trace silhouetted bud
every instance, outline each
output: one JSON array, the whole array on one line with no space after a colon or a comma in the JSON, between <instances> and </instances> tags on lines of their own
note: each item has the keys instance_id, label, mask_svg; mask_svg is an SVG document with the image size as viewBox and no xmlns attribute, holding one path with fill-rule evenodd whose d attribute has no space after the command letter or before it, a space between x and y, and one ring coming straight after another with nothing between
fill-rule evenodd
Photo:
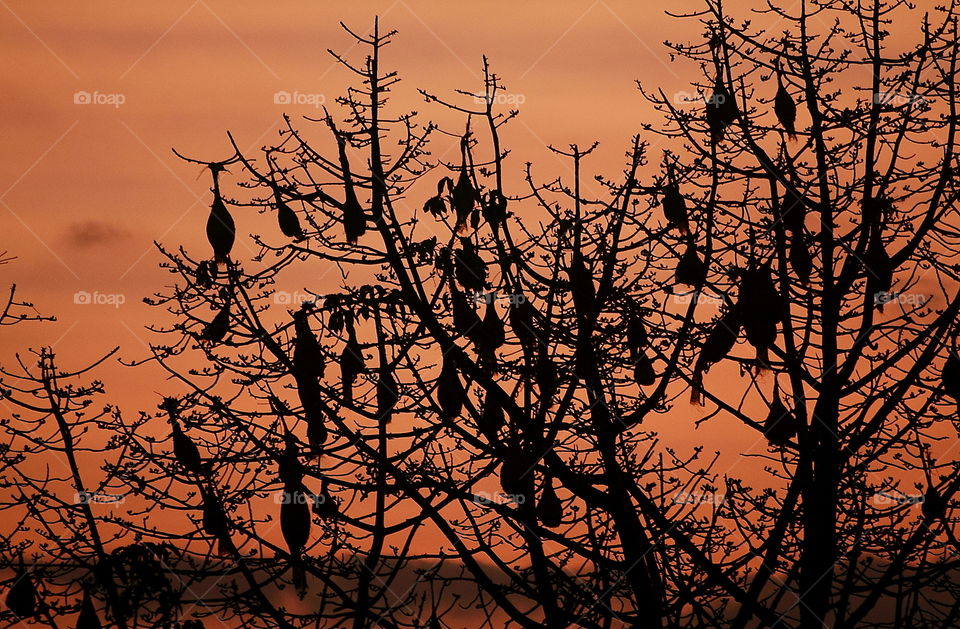
<instances>
[{"instance_id":1,"label":"silhouetted bud","mask_svg":"<svg viewBox=\"0 0 960 629\"><path fill-rule=\"evenodd\" d=\"M284 235L297 241L301 241L305 237L297 215L291 207L282 200L279 193L276 193L275 203L277 210L277 215L278 225L281 231Z\"/></svg>"},{"instance_id":2,"label":"silhouetted bud","mask_svg":"<svg viewBox=\"0 0 960 629\"><path fill-rule=\"evenodd\" d=\"M715 143L722 140L727 127L735 121L739 113L733 96L724 86L722 73L718 62L717 64L715 81L713 91L706 99L706 118L711 135L711 139Z\"/></svg>"},{"instance_id":3,"label":"silhouetted bud","mask_svg":"<svg viewBox=\"0 0 960 629\"><path fill-rule=\"evenodd\" d=\"M763 434L772 445L781 446L785 445L796 436L799 430L799 422L796 417L782 402L779 395L779 391L775 388L772 401L770 405L768 415L763 426Z\"/></svg>"},{"instance_id":4,"label":"silhouetted bud","mask_svg":"<svg viewBox=\"0 0 960 629\"><path fill-rule=\"evenodd\" d=\"M682 235L686 235L690 233L688 221L688 213L685 199L681 194L677 185L672 181L663 188L662 208L665 218L671 227L678 230Z\"/></svg>"},{"instance_id":5,"label":"silhouetted bud","mask_svg":"<svg viewBox=\"0 0 960 629\"><path fill-rule=\"evenodd\" d=\"M452 419L458 417L462 410L466 393L459 377L454 361L445 355L442 361L442 367L437 379L436 394L437 402L446 418Z\"/></svg>"},{"instance_id":6,"label":"silhouetted bud","mask_svg":"<svg viewBox=\"0 0 960 629\"><path fill-rule=\"evenodd\" d=\"M176 420L172 420L172 433L173 451L176 459L186 470L195 474L203 474L206 470L199 451L195 444L182 430L179 424Z\"/></svg>"},{"instance_id":7,"label":"silhouetted bud","mask_svg":"<svg viewBox=\"0 0 960 629\"><path fill-rule=\"evenodd\" d=\"M76 624L76 629L102 629L102 624L96 612L92 597L89 591L85 590L81 605L81 609Z\"/></svg>"},{"instance_id":8,"label":"silhouetted bud","mask_svg":"<svg viewBox=\"0 0 960 629\"><path fill-rule=\"evenodd\" d=\"M34 617L37 612L37 592L33 579L29 573L22 566L15 576L6 598L6 607L18 617L25 619Z\"/></svg>"},{"instance_id":9,"label":"silhouetted bud","mask_svg":"<svg viewBox=\"0 0 960 629\"><path fill-rule=\"evenodd\" d=\"M560 526L563 516L563 506L553 487L551 478L548 477L544 479L544 485L540 496L536 506L537 516L543 526L553 528Z\"/></svg>"},{"instance_id":10,"label":"silhouetted bud","mask_svg":"<svg viewBox=\"0 0 960 629\"><path fill-rule=\"evenodd\" d=\"M292 361L298 376L318 380L322 379L325 369L325 361L322 349L316 337L310 328L307 308L303 307L294 314L294 321L295 335Z\"/></svg>"},{"instance_id":11,"label":"silhouetted bud","mask_svg":"<svg viewBox=\"0 0 960 629\"><path fill-rule=\"evenodd\" d=\"M487 274L487 268L486 264L477 252L472 242L466 238L459 238L461 248L454 251L454 267L456 279L466 291L482 292L484 288Z\"/></svg>"},{"instance_id":12,"label":"silhouetted bud","mask_svg":"<svg viewBox=\"0 0 960 629\"><path fill-rule=\"evenodd\" d=\"M201 334L201 339L207 341L214 343L222 341L229 330L230 318L230 303L228 300L215 316L204 328Z\"/></svg>"},{"instance_id":13,"label":"silhouetted bud","mask_svg":"<svg viewBox=\"0 0 960 629\"><path fill-rule=\"evenodd\" d=\"M796 140L795 124L797 113L797 108L796 104L784 85L782 73L779 61L775 69L778 87L774 101L774 110L777 118L790 140Z\"/></svg>"},{"instance_id":14,"label":"silhouetted bud","mask_svg":"<svg viewBox=\"0 0 960 629\"><path fill-rule=\"evenodd\" d=\"M579 251L573 251L571 264L568 270L574 306L578 317L585 318L592 316L595 310L596 292L592 277L584 262L582 255Z\"/></svg>"},{"instance_id":15,"label":"silhouetted bud","mask_svg":"<svg viewBox=\"0 0 960 629\"><path fill-rule=\"evenodd\" d=\"M695 287L700 287L705 283L707 275L707 269L706 264L702 261L697 252L695 245L691 243L688 244L684 253L679 260L675 272L675 277L677 282Z\"/></svg>"},{"instance_id":16,"label":"silhouetted bud","mask_svg":"<svg viewBox=\"0 0 960 629\"><path fill-rule=\"evenodd\" d=\"M948 507L948 503L935 487L931 485L926 489L921 506L921 510L925 523L929 525L944 518Z\"/></svg>"}]
</instances>

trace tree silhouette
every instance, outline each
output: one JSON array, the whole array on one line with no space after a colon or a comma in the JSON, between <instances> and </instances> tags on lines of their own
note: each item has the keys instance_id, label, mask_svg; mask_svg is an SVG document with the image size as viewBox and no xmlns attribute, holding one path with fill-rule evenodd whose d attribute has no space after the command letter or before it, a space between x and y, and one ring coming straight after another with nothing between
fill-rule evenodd
<instances>
[{"instance_id":1,"label":"tree silhouette","mask_svg":"<svg viewBox=\"0 0 960 629\"><path fill-rule=\"evenodd\" d=\"M396 33L346 31L365 52L360 62L330 53L358 79L322 118L286 122L276 143L246 155L229 135L231 155L216 162L180 155L212 175L209 252L160 247L175 284L147 301L168 312L151 327L158 339L145 359L169 375L157 408L130 419L111 407L90 416L85 410L102 388L62 384L87 372L60 373L48 352L39 353L40 372L4 373L4 398L24 409L6 422L4 508L32 523L3 535L12 578L5 619L30 616L47 625L74 613L87 625L195 626L201 622L250 627L953 627L960 612L953 498L960 487L954 443L960 394L956 244L957 3L923 20L920 44L901 54L888 49L889 28L906 3L808 3L764 10L783 30L773 33L727 15L720 2L688 16L706 28L701 42L668 44L674 59L700 74L698 102L639 87L664 120L631 139L620 176L589 175L593 146L549 147L570 169L548 182L512 162L501 133L517 113L496 108L505 87L484 58L481 93L459 90L449 97L420 92L430 108L458 121L453 130L392 109L389 98L400 82L380 57ZM77 462L78 437L94 425L110 440L87 451L106 457L96 490L128 495L124 512L96 518L86 500L72 506L58 499L53 484L89 491ZM679 451L652 428L667 419L681 433L718 421L745 438L738 452ZM63 454L72 477L51 478L24 466L26 454ZM243 226L257 212L277 220L271 232L248 235ZM741 455L751 470L740 479L721 460ZM654 158L645 134L657 135L669 149Z\"/></svg>"}]
</instances>

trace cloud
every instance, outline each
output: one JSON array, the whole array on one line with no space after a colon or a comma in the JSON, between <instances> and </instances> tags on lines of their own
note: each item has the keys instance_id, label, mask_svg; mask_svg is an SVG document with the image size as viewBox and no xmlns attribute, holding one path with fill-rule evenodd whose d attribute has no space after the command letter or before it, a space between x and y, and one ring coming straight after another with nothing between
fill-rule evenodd
<instances>
[{"instance_id":1,"label":"cloud","mask_svg":"<svg viewBox=\"0 0 960 629\"><path fill-rule=\"evenodd\" d=\"M129 232L124 229L110 223L94 220L71 223L68 229L66 237L68 244L72 247L83 249L97 247L110 244L123 239L129 236Z\"/></svg>"}]
</instances>

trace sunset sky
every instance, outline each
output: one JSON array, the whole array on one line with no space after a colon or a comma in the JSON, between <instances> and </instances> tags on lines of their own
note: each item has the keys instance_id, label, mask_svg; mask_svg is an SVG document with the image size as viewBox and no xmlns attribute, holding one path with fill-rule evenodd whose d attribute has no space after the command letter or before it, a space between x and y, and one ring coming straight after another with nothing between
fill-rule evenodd
<instances>
[{"instance_id":1,"label":"sunset sky","mask_svg":"<svg viewBox=\"0 0 960 629\"><path fill-rule=\"evenodd\" d=\"M680 76L681 68L671 63L662 41L696 39L703 30L696 19L674 20L647 3L622 1L441 3L406 1L350 3L282 2L242 4L201 0L163 3L91 2L56 5L21 1L0 2L4 88L0 101L2 136L0 203L4 240L0 247L18 259L0 269L3 284L17 283L20 297L59 319L54 323L22 325L0 336L0 354L7 363L13 351L52 344L65 366L78 366L119 345L126 361L146 357L146 342L162 342L143 328L160 314L141 299L163 289L171 276L160 270L154 239L172 249L182 245L197 258L210 255L203 231L210 205L209 175L173 156L171 148L200 159L220 159L231 155L225 132L231 131L244 149L255 150L277 136L282 114L318 116L317 103L331 105L354 79L326 52L357 53L338 21L365 32L379 14L383 27L400 31L384 62L404 79L393 94L392 112L419 111L424 122L437 116L454 123L438 106L425 103L416 88L451 97L454 89L480 89L482 54L487 54L521 114L503 133L510 150L508 193L521 193L520 176L527 160L543 180L570 175L570 167L545 147L601 141L600 149L586 164L587 193L594 174L618 175L631 136L654 117L634 82L672 94L690 90L700 75ZM112 362L99 371L111 399L130 411L153 409L163 385L150 370L130 370ZM254 211L238 212L240 256L252 254L246 236L258 222ZM276 104L277 92L299 94L304 104ZM664 147L649 133L651 161L658 162ZM670 5L677 14L698 5L687 0ZM719 425L714 439L732 439ZM904 28L897 35L912 40L914 30Z\"/></svg>"},{"instance_id":2,"label":"sunset sky","mask_svg":"<svg viewBox=\"0 0 960 629\"><path fill-rule=\"evenodd\" d=\"M173 156L171 148L201 159L218 159L230 154L225 131L231 131L243 147L256 149L277 135L283 113L317 116L314 105L278 105L273 96L280 91L308 95L301 99L331 105L353 79L329 56L328 48L350 56L352 42L338 21L364 32L376 16L400 33L384 60L405 79L394 93L394 111L418 110L426 119L445 112L424 102L416 87L449 96L454 89L479 89L481 56L487 54L522 113L504 135L514 153L509 164L517 175L528 159L544 178L567 174L569 168L544 147L600 139L603 145L588 166L612 175L618 172L631 135L639 131L647 108L633 81L683 87L664 55L662 40L679 31L677 23L642 2L486 2L475 5L407 1L350 3L280 2L242 4L201 0L163 3L92 2L68 5L10 1L0 7L4 67L0 122L5 147L0 156L0 210L6 250L18 259L1 270L3 284L17 283L21 297L33 301L41 312L58 316L56 323L21 326L0 338L3 354L41 344L53 345L63 360L77 365L118 344L124 358L138 358L151 338L142 326L158 313L142 304L142 298L162 288L169 276L159 270L153 241L207 255L203 230L209 208L209 177ZM132 376L112 368L103 373L107 383ZM120 403L136 401L122 388L111 388ZM77 292L89 293L93 305L74 304Z\"/></svg>"},{"instance_id":3,"label":"sunset sky","mask_svg":"<svg viewBox=\"0 0 960 629\"><path fill-rule=\"evenodd\" d=\"M396 498L399 506L385 508L389 519L430 513L429 499L408 500L431 485L421 481L447 473L436 461L449 465L455 489L438 509L437 521L429 521L415 537L414 551L443 560L473 552L451 544L460 555L448 555L443 518L465 531L470 527L456 520L457 509L470 514L468 494L458 495L460 481L475 496L508 496L523 514L521 520L502 519L513 527L502 534L497 523L489 530L504 541L505 556L536 567L541 558L530 551L535 522L550 525L540 507L548 506L555 480L564 500L576 496L561 515L581 528L567 539L543 536L558 548L575 539L569 548L579 552L580 532L586 530L602 552L582 556L602 568L599 581L607 585L607 571L624 570L597 601L621 597L613 590L636 588L639 613L657 587L638 588L624 579L658 553L680 556L692 550L677 542L682 534L701 541L676 524L683 521L673 481L688 474L691 496L719 496L715 505L705 499L690 513L706 513L735 493L778 491L797 478L776 527L741 533L738 544L721 550L726 541L705 534L703 563L717 561L722 570L752 571L754 558L766 568L783 562L793 551L798 557L814 558L800 570L799 584L806 587L812 567L831 554L809 551L817 543L800 546L788 537L802 529L804 542L830 537L808 533L820 529L818 522L833 522L848 517L818 517L830 512L817 502L830 502L818 489L850 480L847 472L862 455L857 474L936 489L936 456L956 458L956 424L947 421L927 429L915 422L894 437L912 402L924 397L937 402L919 413L940 419L939 396L958 383L951 384L948 371L932 361L920 376L910 374L919 397L904 397L895 410L885 409L899 371L875 367L896 343L909 357L927 350L907 344L912 336L887 333L888 329L937 340L939 331L916 321L932 321L929 312L910 321L887 326L904 312L896 303L872 318L871 295L906 289L922 304L921 296L937 295L930 310L943 306L940 262L916 264L916 275L907 279L909 265L901 266L895 281L889 259L896 242L924 233L921 219L892 219L902 208L905 216L920 216L920 200L895 197L905 189L917 199L940 195L895 179L890 188L861 185L861 162L868 149L854 150L835 136L858 133L856 112L842 110L863 99L875 99L870 64L861 62L862 50L838 77L828 73L829 81L800 84L817 71L798 61L801 55L781 54L779 48L756 53L751 44L717 45L714 39L702 58L708 59L702 68L689 59L672 59L666 42L704 42L704 20L695 13L703 10L703 0L680 0L665 4L632 0L483 0L482 2L434 2L429 0L373 0L364 2L308 2L303 0L233 3L226 0L170 0L165 2L86 0L72 3L0 0L0 62L4 89L0 90L0 294L17 285L17 300L32 302L37 314L56 317L56 321L19 323L0 330L0 418L6 427L19 420L16 396L3 391L16 388L17 362L32 367L37 362L28 350L51 346L63 372L85 367L119 347L118 352L82 378L104 382L106 393L70 416L76 418L76 434L85 439L74 459L75 446L69 439L36 437L69 429L62 415L53 414L20 433L16 427L8 431L26 445L23 458L6 469L50 476L54 485L92 488L100 472L126 492L116 502L97 506L101 515L113 510L143 519L130 532L106 543L150 538L150 527L175 523L171 537L191 554L214 544L229 546L212 528L210 506L233 508L250 530L222 525L223 535L256 533L272 543L286 542L289 552L267 553L269 544L256 549L258 559L275 556L291 566L293 575L309 546L291 541L289 511L275 501L303 482L301 458L312 468L306 485L295 491L304 496L318 487L325 495L330 485L342 500L342 515L362 513L350 533L384 529L381 512L371 530L366 515ZM240 331L199 325L167 336L150 329L182 324L164 309L143 302L156 295L171 296L174 281L184 282L161 265L167 258L157 248L175 253L182 249L190 260L212 260L211 242L206 230L212 199L210 169L178 158L174 151L204 162L233 158L230 133L244 154L263 163L261 148L282 142L284 115L330 159L337 159L331 132L321 120L326 106L334 118L347 128L349 111L336 103L359 79L330 55L331 50L359 67L368 51L344 31L344 24L358 34L370 32L376 18L382 31L398 31L382 54L381 67L398 73L385 116L389 120L415 111L417 125L438 124L425 161L442 165L396 197L391 191L391 207L402 220L396 231L370 229L359 242L349 237L350 204L339 209L323 237L280 234L275 207L262 214L233 200L249 199L250 191L238 185L250 180L240 164L232 164L220 181L236 225L236 242L228 256L248 271L242 291L235 278L214 287L198 280L196 296L181 301L195 324L206 312L223 322L238 309L256 323ZM510 197L510 215L529 234L537 232L537 221L547 214L524 179L528 166L539 185L559 181L572 187L572 162L549 148L587 147L599 141L599 148L583 162L581 195L575 203L552 189L544 196L557 203L559 222L550 240L506 238L484 204L484 221L477 235L433 219L408 220L436 192L438 178L458 171L441 163L460 162L459 144L467 116L424 98L420 89L445 100L479 108L479 102L456 90L483 91L482 63L485 56L504 87L498 104L501 112L517 109L520 115L499 131L506 150L504 191ZM307 308L293 318L297 323L279 331L267 329L279 321L287 325L299 300L263 297L271 291L305 291L296 295L348 292L344 287L378 282L374 275L403 272L369 263L372 256L363 244L384 248L382 239L403 232L411 237L400 249L438 235L452 244L417 262L425 274L437 269L424 292L436 289L436 301L405 298L403 314L413 312L418 321L391 328L380 317L395 316L393 296L373 293L340 304L331 299L319 314L321 324ZM539 344L521 334L519 308L495 312L512 336L506 347L515 355L501 362L497 344L484 353L496 328L488 322L471 325L457 299L478 289L521 292L535 303L543 300L533 284L549 287L551 297L564 291L565 312L550 301L546 325L533 331L547 332L548 342ZM704 119L703 101L697 100L706 71L710 83L721 52L765 56L757 66L752 59L730 62L731 83L740 90L737 110L727 120L716 121L717 106ZM787 26L765 11L766 0L723 2L738 24L766 42L778 42ZM883 52L888 60L905 50L916 50L927 0L917 7L900 7ZM634 194L621 210L608 205L609 189L595 178L621 182L634 135L647 144L646 161L636 179L622 186ZM913 168L940 161L941 146L905 132L895 151L886 143L877 152L899 152L898 157ZM466 254L490 229L499 259L471 286ZM789 416L807 403L805 415L833 432L794 426L788 438L777 439L764 419ZM876 440L888 439L923 465L898 467L901 450L858 443L859 451L840 452L850 442L873 439L870 417L890 414ZM834 296L829 277L843 276L830 260L850 260L845 268L855 279L837 316L854 313L838 324L831 311ZM542 258L544 267L556 262L554 279L544 279L532 270L539 260L517 274L529 274L531 284L511 280L510 266L523 251ZM563 364L560 373L576 384L556 411L560 421L546 423L551 418L550 372L544 368ZM315 550L336 536L333 525L350 519L336 515L334 508L303 517L321 523L311 534ZM349 361L331 359L334 353L349 357L359 337L368 353L356 397L350 395ZM584 258L599 280L600 258L628 260L613 283L607 270L597 292L577 266ZM437 334L428 310L448 311L454 347L458 343L478 357L475 368L457 354L446 334ZM637 87L654 94L659 89L675 108L696 112L667 123ZM493 155L486 120L475 120L474 163L487 163ZM165 357L179 382L156 364L129 366L150 357L150 346L182 342L183 353L172 349ZM920 525L932 531L937 519L945 519L946 507L939 515L927 515L928 496L941 497L934 491L918 495L911 507ZM696 116L688 147L682 140L668 140L642 127L678 124L681 128ZM675 271L702 253L714 279L686 281ZM815 162L819 178L807 174L815 138L843 157L833 165ZM643 410L643 425L632 425L621 435L603 418L603 404L610 404L609 417L623 418L633 408ZM820 103L840 124L827 124L819 138L802 98ZM724 340L714 316L721 311L734 314L736 333L728 335L734 352L716 355ZM513 397L523 413L512 412L506 429L490 426L501 398ZM729 523L738 526L766 521L772 512L731 508ZM510 468L530 457L524 473L539 467L525 491L509 491L511 476L523 476ZM784 228L783 195L805 196L807 209L796 203L791 218L800 217L790 234ZM843 57L843 46L855 47L858 16L848 17L853 26L824 57ZM251 235L278 247L295 243L311 250L297 252L293 246L266 261ZM457 193L467 188L466 200L473 206L471 185L450 194L451 209L442 221L468 211ZM233 362L197 375L216 361L205 362L202 350L228 352ZM122 409L113 432L95 411L110 403ZM301 257L290 267L277 263L278 279L255 273L288 254ZM850 373L826 358L835 349L845 355L853 347ZM566 572L576 580L587 574L567 559L558 562L557 577ZM620 539L624 562L604 557L607 540ZM711 297L694 309L675 297L681 291ZM932 252L931 257L943 255L943 242L910 254L910 265ZM763 362L770 341L757 341L757 327L774 337L774 361ZM759 590L782 588L791 593L797 583L766 582L760 569ZM738 306L722 307L721 288L733 284ZM362 554L350 545L330 544L330 557ZM602 208L603 220L581 222L581 207ZM691 403L695 391L723 392L704 406ZM644 381L641 358L651 358L659 379ZM883 124L896 117L907 130L911 117L891 108L882 117ZM461 169L474 174L486 192L492 176L479 167ZM356 563L369 569L383 563L379 539L371 553L372 561ZM368 154L352 155L353 174L367 170ZM814 275L804 274L800 256L815 252ZM748 172L738 161L759 157L765 171ZM335 181L337 196L350 189L350 169ZM401 547L392 545L406 530L404 525L384 536L392 553ZM787 531L787 550L761 557ZM169 406L169 418L157 409L164 395L185 403ZM798 105L796 137L792 116L783 116L784 102ZM814 38L833 26L826 17L816 17ZM764 181L774 162L781 179L792 181L785 191L783 181ZM649 505L663 503L663 522L649 517ZM468 401L466 410L449 411L442 400ZM325 250L327 233L351 243ZM399 151L398 133L386 137L385 151ZM851 398L864 405L862 418L844 406ZM882 271L890 270L886 291L874 288ZM204 447L192 455L182 429ZM834 379L857 383L853 390L837 392ZM660 456L657 482L644 468ZM557 339L557 355L534 354ZM792 68L776 75L767 63L774 60ZM554 580L554 573L532 571L533 581ZM945 430L946 440L932 439L929 451L921 440ZM635 494L622 482L637 469ZM885 211L877 210L872 233L870 209L891 200ZM642 518L624 518L633 499ZM674 152L681 167L665 164L664 152ZM792 93L778 93L775 115L773 97L785 79ZM643 492L662 492L654 501L641 493L641 481L651 483ZM777 286L764 291L771 284L769 259L777 271ZM198 395L186 396L184 381L196 383ZM653 548L647 545L646 533L638 523L648 525L654 536ZM745 553L743 563L712 558ZM829 325L841 325L839 342L827 331ZM795 334L781 343L777 325ZM682 570L701 571L699 556ZM131 421L139 412L155 415L142 423ZM144 464L111 469L112 457L123 463ZM603 490L616 498L590 503ZM326 442L316 435L327 427L334 437ZM852 572L848 584L859 584L866 576ZM472 610L456 610L477 627ZM542 605L547 621L554 596L543 597L550 605ZM475 554L495 566L503 558ZM854 265L848 256L862 255L870 260ZM293 590L275 592L293 604ZM701 140L706 149L698 156L691 147ZM793 192L792 187L818 183L819 187ZM886 70L885 80L909 64ZM559 453L571 460L559 466L554 459ZM317 350L312 333L316 332L325 351ZM230 497L249 493L246 505ZM861 478L842 491L860 490ZM169 501L151 503L151 495L162 495ZM777 290L787 291L784 311ZM290 434L302 441L298 455ZM579 595L572 587L565 595L572 601ZM945 111L946 98L930 111ZM296 411L282 410L281 396ZM34 499L21 492L22 507ZM744 609L767 622L746 602ZM836 199L825 193L832 185L838 192ZM836 205L837 223L831 223L830 211ZM836 89L837 96L812 93ZM899 528L890 546L900 545ZM626 562L638 549L641 560ZM786 10L800 12L801 0ZM736 72L749 72L738 85ZM902 356L894 356L889 365L898 366ZM614 515L594 531L594 523ZM780 508L772 492L771 509ZM872 125L879 117L863 114ZM157 490L162 481L174 489ZM584 446L596 439L598 450ZM482 448L470 440L479 434ZM80 483L78 467L88 476ZM29 389L16 393L30 399ZM411 591L422 582L411 579ZM740 129L727 128L736 119ZM622 239L621 229L634 235ZM945 167L935 172L956 173ZM360 203L367 205L365 189Z\"/></svg>"}]
</instances>

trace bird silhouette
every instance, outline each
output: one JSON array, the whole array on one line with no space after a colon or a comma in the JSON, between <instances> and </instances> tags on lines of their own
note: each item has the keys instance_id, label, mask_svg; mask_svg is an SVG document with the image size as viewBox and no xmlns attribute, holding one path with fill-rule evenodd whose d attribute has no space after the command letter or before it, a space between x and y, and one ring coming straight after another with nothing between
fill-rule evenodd
<instances>
[{"instance_id":1,"label":"bird silhouette","mask_svg":"<svg viewBox=\"0 0 960 629\"><path fill-rule=\"evenodd\" d=\"M356 337L356 333L352 317L346 317L346 323L348 338L339 360L341 375L342 396L347 404L353 404L353 385L356 378L365 368L365 361L359 344Z\"/></svg>"},{"instance_id":2,"label":"bird silhouette","mask_svg":"<svg viewBox=\"0 0 960 629\"><path fill-rule=\"evenodd\" d=\"M449 357L445 355L442 360L441 369L436 382L436 394L437 402L445 418L454 419L461 414L466 394L466 392L460 380L454 361Z\"/></svg>"},{"instance_id":3,"label":"bird silhouette","mask_svg":"<svg viewBox=\"0 0 960 629\"><path fill-rule=\"evenodd\" d=\"M543 526L550 528L555 528L561 525L563 517L563 506L553 487L552 479L548 475L544 479L543 488L536 506L537 517Z\"/></svg>"},{"instance_id":4,"label":"bird silhouette","mask_svg":"<svg viewBox=\"0 0 960 629\"><path fill-rule=\"evenodd\" d=\"M278 226L284 235L297 241L303 241L305 236L298 218L294 211L282 198L278 189L275 193L275 204L277 211Z\"/></svg>"},{"instance_id":5,"label":"bird silhouette","mask_svg":"<svg viewBox=\"0 0 960 629\"><path fill-rule=\"evenodd\" d=\"M203 475L207 473L207 467L202 458L196 445L183 431L179 423L176 419L171 419L171 433L174 455L178 462L183 468L192 473L198 475Z\"/></svg>"},{"instance_id":6,"label":"bird silhouette","mask_svg":"<svg viewBox=\"0 0 960 629\"><path fill-rule=\"evenodd\" d=\"M777 118L790 140L796 140L795 122L797 115L797 106L784 84L781 64L782 58L777 60L775 71L778 87L774 101L774 111Z\"/></svg>"},{"instance_id":7,"label":"bird silhouette","mask_svg":"<svg viewBox=\"0 0 960 629\"><path fill-rule=\"evenodd\" d=\"M461 164L457 181L451 192L451 198L456 217L455 231L459 233L466 230L469 218L474 209L478 194L472 183L468 161L469 126L467 131L461 139L460 143L461 159Z\"/></svg>"},{"instance_id":8,"label":"bird silhouette","mask_svg":"<svg viewBox=\"0 0 960 629\"><path fill-rule=\"evenodd\" d=\"M779 385L775 382L773 398L769 406L769 411L763 426L763 434L771 445L784 446L799 433L799 421L796 417L785 405L780 398Z\"/></svg>"},{"instance_id":9,"label":"bird silhouette","mask_svg":"<svg viewBox=\"0 0 960 629\"><path fill-rule=\"evenodd\" d=\"M314 454L319 456L322 452L322 446L326 443L328 432L325 423L326 414L321 399L321 391L320 386L316 378L301 373L296 370L295 376L298 398L301 404L307 427L307 437ZM272 394L269 398L271 409L275 416L280 417L289 416L290 412L286 405Z\"/></svg>"},{"instance_id":10,"label":"bird silhouette","mask_svg":"<svg viewBox=\"0 0 960 629\"><path fill-rule=\"evenodd\" d=\"M921 510L924 522L928 526L945 517L948 506L948 502L937 490L933 485L929 485L924 493L921 505Z\"/></svg>"},{"instance_id":11,"label":"bird silhouette","mask_svg":"<svg viewBox=\"0 0 960 629\"><path fill-rule=\"evenodd\" d=\"M493 443L499 443L499 432L505 423L505 416L503 408L492 392L489 391L484 401L483 409L478 418L478 426L483 434Z\"/></svg>"},{"instance_id":12,"label":"bird silhouette","mask_svg":"<svg viewBox=\"0 0 960 629\"><path fill-rule=\"evenodd\" d=\"M217 164L210 166L213 177L213 187L214 197L206 226L206 235L214 253L214 265L227 264L229 260L229 256L235 241L236 233L236 227L233 219L224 202L220 192L219 183L219 175L223 168L222 165Z\"/></svg>"},{"instance_id":13,"label":"bird silhouette","mask_svg":"<svg viewBox=\"0 0 960 629\"><path fill-rule=\"evenodd\" d=\"M38 612L38 595L33 578L26 569L21 555L18 568L11 586L7 594L5 602L7 607L13 614L22 619L34 618Z\"/></svg>"},{"instance_id":14,"label":"bird silhouette","mask_svg":"<svg viewBox=\"0 0 960 629\"><path fill-rule=\"evenodd\" d=\"M691 402L695 404L702 404L701 394L703 393L703 375L714 364L725 358L736 344L742 325L741 307L737 304L731 304L727 298L727 309L716 321L703 344L693 374L691 392Z\"/></svg>"},{"instance_id":15,"label":"bird silhouette","mask_svg":"<svg viewBox=\"0 0 960 629\"><path fill-rule=\"evenodd\" d=\"M715 80L712 94L706 98L706 118L710 132L712 141L716 143L720 142L724 137L727 127L735 121L739 113L733 97L724 85L723 75L719 60L715 58Z\"/></svg>"},{"instance_id":16,"label":"bird silhouette","mask_svg":"<svg viewBox=\"0 0 960 629\"><path fill-rule=\"evenodd\" d=\"M883 243L881 223L877 222L870 226L870 235L863 262L865 267L867 295L872 298L878 309L882 313L893 283L893 269L892 262Z\"/></svg>"},{"instance_id":17,"label":"bird silhouette","mask_svg":"<svg viewBox=\"0 0 960 629\"><path fill-rule=\"evenodd\" d=\"M229 521L221 505L215 496L208 490L201 490L203 501L202 526L205 533L216 540L218 544L218 552L223 555L236 553L236 549L231 538Z\"/></svg>"},{"instance_id":18,"label":"bird silhouette","mask_svg":"<svg viewBox=\"0 0 960 629\"><path fill-rule=\"evenodd\" d=\"M757 350L757 368L766 368L769 362L767 350L775 344L778 323L785 312L785 303L777 290L772 278L769 263L753 266L740 270L739 300L743 326L747 340Z\"/></svg>"},{"instance_id":19,"label":"bird silhouette","mask_svg":"<svg viewBox=\"0 0 960 629\"><path fill-rule=\"evenodd\" d=\"M309 540L311 524L310 502L308 496L308 492L302 482L285 482L280 510L280 522L281 532L289 551L290 559L290 564L294 585L301 597L306 591L306 573L302 557L303 550Z\"/></svg>"},{"instance_id":20,"label":"bird silhouette","mask_svg":"<svg viewBox=\"0 0 960 629\"><path fill-rule=\"evenodd\" d=\"M344 189L344 201L342 207L344 231L345 237L348 243L354 244L366 233L366 218L365 213L357 197L346 149L346 139L342 133L335 131L338 147L338 151Z\"/></svg>"},{"instance_id":21,"label":"bird silhouette","mask_svg":"<svg viewBox=\"0 0 960 629\"><path fill-rule=\"evenodd\" d=\"M456 279L465 290L477 293L482 292L485 286L487 274L487 266L469 238L459 238L460 248L454 251L454 269Z\"/></svg>"},{"instance_id":22,"label":"bird silhouette","mask_svg":"<svg viewBox=\"0 0 960 629\"><path fill-rule=\"evenodd\" d=\"M76 624L76 629L102 629L102 624L96 612L92 597L89 590L85 589L81 605L81 609Z\"/></svg>"},{"instance_id":23,"label":"bird silhouette","mask_svg":"<svg viewBox=\"0 0 960 629\"><path fill-rule=\"evenodd\" d=\"M680 193L673 166L672 164L668 166L667 175L667 182L663 189L662 205L664 216L671 227L676 229L683 235L687 235L690 233L688 220L688 212L685 197Z\"/></svg>"},{"instance_id":24,"label":"bird silhouette","mask_svg":"<svg viewBox=\"0 0 960 629\"><path fill-rule=\"evenodd\" d=\"M201 334L201 339L213 343L221 342L229 331L231 302L229 298L214 317L204 328Z\"/></svg>"},{"instance_id":25,"label":"bird silhouette","mask_svg":"<svg viewBox=\"0 0 960 629\"><path fill-rule=\"evenodd\" d=\"M325 371L325 358L320 344L310 327L309 320L310 305L305 304L293 314L295 335L292 362L296 371L303 377L318 381L322 379Z\"/></svg>"},{"instance_id":26,"label":"bird silhouette","mask_svg":"<svg viewBox=\"0 0 960 629\"><path fill-rule=\"evenodd\" d=\"M685 284L697 288L703 285L706 281L708 269L705 263L699 256L695 245L692 238L688 243L684 252L678 261L675 271L675 278L678 284Z\"/></svg>"},{"instance_id":27,"label":"bird silhouette","mask_svg":"<svg viewBox=\"0 0 960 629\"><path fill-rule=\"evenodd\" d=\"M580 246L578 233L571 258L571 264L567 270L569 278L574 307L578 318L585 320L593 316L596 305L596 289L593 282L593 278L584 261Z\"/></svg>"}]
</instances>

